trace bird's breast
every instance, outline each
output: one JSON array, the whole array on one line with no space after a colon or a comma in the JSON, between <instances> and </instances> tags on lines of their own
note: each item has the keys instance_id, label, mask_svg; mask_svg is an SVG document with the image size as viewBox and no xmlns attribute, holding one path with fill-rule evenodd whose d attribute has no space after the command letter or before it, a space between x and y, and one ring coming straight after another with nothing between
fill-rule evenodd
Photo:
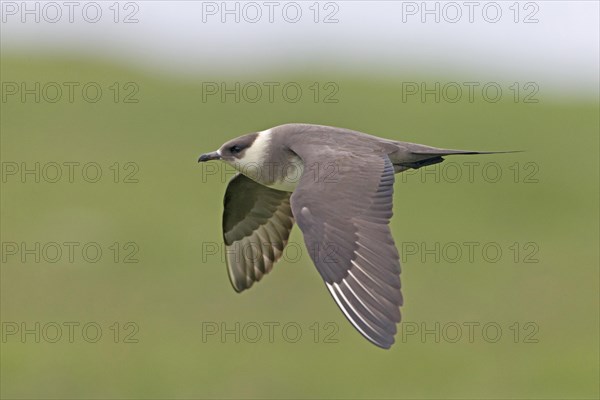
<instances>
[{"instance_id":1,"label":"bird's breast","mask_svg":"<svg viewBox=\"0 0 600 400\"><path fill-rule=\"evenodd\" d=\"M297 186L301 178L304 171L304 164L300 158L294 155L285 162L279 163L274 163L270 165L265 165L265 169L266 175L261 183L271 188L284 191L293 192Z\"/></svg>"},{"instance_id":2,"label":"bird's breast","mask_svg":"<svg viewBox=\"0 0 600 400\"><path fill-rule=\"evenodd\" d=\"M241 159L234 163L230 163L235 169L249 178L265 186L278 190L293 192L297 186L301 178L304 171L304 164L298 156L294 155L279 161L267 161L245 158Z\"/></svg>"}]
</instances>

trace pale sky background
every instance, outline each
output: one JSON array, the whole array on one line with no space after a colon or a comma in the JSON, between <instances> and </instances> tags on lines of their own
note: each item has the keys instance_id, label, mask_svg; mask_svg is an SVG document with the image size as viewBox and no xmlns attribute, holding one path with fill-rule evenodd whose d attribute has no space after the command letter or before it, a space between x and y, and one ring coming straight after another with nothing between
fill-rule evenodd
<instances>
[{"instance_id":1,"label":"pale sky background","mask_svg":"<svg viewBox=\"0 0 600 400\"><path fill-rule=\"evenodd\" d=\"M230 10L238 6L240 22L236 23L234 14L222 15L223 2L177 1L151 1L119 2L118 24L114 22L114 1L74 2L73 23L69 22L69 9L64 2L27 2L27 9L40 11L24 15L21 1L1 1L1 38L2 54L82 54L88 57L109 58L158 72L198 76L209 74L246 75L262 70L268 72L282 68L305 72L313 70L338 71L399 77L404 73L421 73L425 76L472 80L537 82L541 88L557 93L598 98L599 83L599 1L521 1L472 1L472 22L469 21L469 1L427 2L426 7L433 10L438 5L440 22L436 22L434 14L422 15L423 2L387 1L342 1L318 3L318 23L314 22L316 1L288 1L226 2ZM88 19L94 19L98 7L103 12L97 23L86 22L82 13L85 5ZM323 24L323 18L331 13L338 22ZM122 23L125 16L132 13L136 23ZM286 22L295 18L297 8L302 11L297 23ZM62 15L56 23L49 22L57 17L57 8ZM496 23L488 22L496 18L498 9L502 12ZM273 22L269 22L269 9L273 10ZM454 23L458 11L462 16ZM532 23L523 22L528 15ZM256 18L258 9L262 18ZM35 21L37 12L41 21Z\"/></svg>"}]
</instances>

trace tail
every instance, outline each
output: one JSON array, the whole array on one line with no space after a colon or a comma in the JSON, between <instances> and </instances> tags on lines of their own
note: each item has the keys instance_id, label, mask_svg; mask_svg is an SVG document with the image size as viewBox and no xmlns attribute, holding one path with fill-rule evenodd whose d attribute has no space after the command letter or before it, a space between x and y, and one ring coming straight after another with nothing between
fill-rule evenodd
<instances>
[{"instance_id":1,"label":"tail","mask_svg":"<svg viewBox=\"0 0 600 400\"><path fill-rule=\"evenodd\" d=\"M470 155L493 154L502 154L523 152L522 150L512 151L471 151L463 150L443 149L420 145L412 144L407 148L410 161L394 163L400 167L417 169L422 167L439 163L445 160L442 156L453 155Z\"/></svg>"}]
</instances>

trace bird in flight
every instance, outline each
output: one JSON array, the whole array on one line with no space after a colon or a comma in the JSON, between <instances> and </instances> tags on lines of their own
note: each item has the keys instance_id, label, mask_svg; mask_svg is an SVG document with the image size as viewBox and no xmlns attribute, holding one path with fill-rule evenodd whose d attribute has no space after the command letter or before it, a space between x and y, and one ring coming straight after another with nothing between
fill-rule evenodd
<instances>
[{"instance_id":1,"label":"bird in flight","mask_svg":"<svg viewBox=\"0 0 600 400\"><path fill-rule=\"evenodd\" d=\"M481 154L498 153L443 149L412 143L390 140L343 128L306 124L286 124L259 132L248 134L226 142L217 151L200 155L198 162L220 160L234 167L239 172L229 182L225 193L222 223L228 274L234 289L239 293L249 288L271 270L274 264L282 255L294 223L301 229L308 252L332 297L352 325L367 339L381 348L391 348L401 318L400 307L404 303L401 292L399 255L389 228L389 221L392 216L394 175L408 169L415 169L442 162L443 156L461 154Z\"/></svg>"}]
</instances>

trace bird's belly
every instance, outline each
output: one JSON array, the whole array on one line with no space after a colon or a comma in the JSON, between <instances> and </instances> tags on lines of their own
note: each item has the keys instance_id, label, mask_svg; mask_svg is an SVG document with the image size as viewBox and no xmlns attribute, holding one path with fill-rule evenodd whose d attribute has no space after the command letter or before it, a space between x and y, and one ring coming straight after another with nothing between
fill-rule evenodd
<instances>
[{"instance_id":1,"label":"bird's belly","mask_svg":"<svg viewBox=\"0 0 600 400\"><path fill-rule=\"evenodd\" d=\"M266 186L270 187L270 188L282 191L290 192L294 191L298 184L297 182L292 182L284 181L282 182L277 182L269 184L266 184Z\"/></svg>"}]
</instances>

